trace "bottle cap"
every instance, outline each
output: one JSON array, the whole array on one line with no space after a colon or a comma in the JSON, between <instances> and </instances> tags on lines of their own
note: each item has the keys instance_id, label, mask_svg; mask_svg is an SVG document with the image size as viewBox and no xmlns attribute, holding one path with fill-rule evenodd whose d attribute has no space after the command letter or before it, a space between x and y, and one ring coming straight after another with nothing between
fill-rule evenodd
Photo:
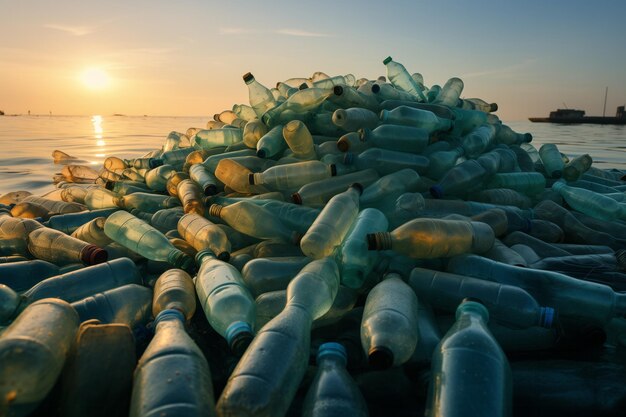
<instances>
[{"instance_id":1,"label":"bottle cap","mask_svg":"<svg viewBox=\"0 0 626 417\"><path fill-rule=\"evenodd\" d=\"M324 343L319 347L317 355L316 360L319 363L321 359L326 356L331 356L339 358L343 361L344 365L347 363L347 354L346 350L342 344L334 342L327 342L329 343Z\"/></svg>"},{"instance_id":2,"label":"bottle cap","mask_svg":"<svg viewBox=\"0 0 626 417\"><path fill-rule=\"evenodd\" d=\"M249 173L248 176L248 181L250 185L255 185L254 173Z\"/></svg>"},{"instance_id":3,"label":"bottle cap","mask_svg":"<svg viewBox=\"0 0 626 417\"><path fill-rule=\"evenodd\" d=\"M210 184L204 187L204 195L207 196L211 196L217 194L217 186L213 184Z\"/></svg>"},{"instance_id":4,"label":"bottle cap","mask_svg":"<svg viewBox=\"0 0 626 417\"><path fill-rule=\"evenodd\" d=\"M254 337L251 327L247 322L237 321L228 326L225 337L231 350L236 356L241 357L253 339Z\"/></svg>"},{"instance_id":5,"label":"bottle cap","mask_svg":"<svg viewBox=\"0 0 626 417\"><path fill-rule=\"evenodd\" d=\"M368 353L368 359L369 365L373 368L377 370L381 370L390 368L393 364L394 358L393 352L388 348L383 346L371 347Z\"/></svg>"},{"instance_id":6,"label":"bottle cap","mask_svg":"<svg viewBox=\"0 0 626 417\"><path fill-rule=\"evenodd\" d=\"M158 313L154 321L154 326L157 326L161 321L166 320L176 319L183 323L185 322L185 318L184 314L180 311L176 309L166 309Z\"/></svg>"},{"instance_id":7,"label":"bottle cap","mask_svg":"<svg viewBox=\"0 0 626 417\"><path fill-rule=\"evenodd\" d=\"M554 308L548 307L541 307L540 321L539 325L542 327L547 328L552 328L556 313Z\"/></svg>"},{"instance_id":8,"label":"bottle cap","mask_svg":"<svg viewBox=\"0 0 626 417\"><path fill-rule=\"evenodd\" d=\"M490 112L494 112L498 110L498 104L496 103L490 103Z\"/></svg>"},{"instance_id":9,"label":"bottle cap","mask_svg":"<svg viewBox=\"0 0 626 417\"><path fill-rule=\"evenodd\" d=\"M443 198L444 193L442 187L439 185L432 185L429 190L431 195L435 198L438 199Z\"/></svg>"},{"instance_id":10,"label":"bottle cap","mask_svg":"<svg viewBox=\"0 0 626 417\"><path fill-rule=\"evenodd\" d=\"M389 56L383 60L383 64L386 65L390 62L392 61L392 57L390 56Z\"/></svg>"},{"instance_id":11,"label":"bottle cap","mask_svg":"<svg viewBox=\"0 0 626 417\"><path fill-rule=\"evenodd\" d=\"M254 80L254 76L249 72L245 74L244 73L243 78L244 82L248 83Z\"/></svg>"},{"instance_id":12,"label":"bottle cap","mask_svg":"<svg viewBox=\"0 0 626 417\"><path fill-rule=\"evenodd\" d=\"M337 168L335 164L330 164L331 177L332 176L336 176L337 174Z\"/></svg>"},{"instance_id":13,"label":"bottle cap","mask_svg":"<svg viewBox=\"0 0 626 417\"><path fill-rule=\"evenodd\" d=\"M340 85L336 85L333 87L333 91L334 95L339 96L341 96L344 92L344 88Z\"/></svg>"},{"instance_id":14,"label":"bottle cap","mask_svg":"<svg viewBox=\"0 0 626 417\"><path fill-rule=\"evenodd\" d=\"M149 168L152 169L156 168L160 166L164 165L164 160L160 158L150 158L149 163Z\"/></svg>"},{"instance_id":15,"label":"bottle cap","mask_svg":"<svg viewBox=\"0 0 626 417\"><path fill-rule=\"evenodd\" d=\"M293 193L292 195L292 199L294 203L300 205L302 204L302 200L300 194L298 193Z\"/></svg>"},{"instance_id":16,"label":"bottle cap","mask_svg":"<svg viewBox=\"0 0 626 417\"><path fill-rule=\"evenodd\" d=\"M371 87L371 92L375 94L379 93L381 88L379 84L373 84Z\"/></svg>"},{"instance_id":17,"label":"bottle cap","mask_svg":"<svg viewBox=\"0 0 626 417\"><path fill-rule=\"evenodd\" d=\"M303 90L308 88L310 87L306 84L308 83L304 83L300 84L298 88L300 89L298 90Z\"/></svg>"},{"instance_id":18,"label":"bottle cap","mask_svg":"<svg viewBox=\"0 0 626 417\"><path fill-rule=\"evenodd\" d=\"M204 249L197 252L194 258L196 263L196 264L200 265L202 261L202 258L208 256L212 258L216 258L214 252L209 249Z\"/></svg>"},{"instance_id":19,"label":"bottle cap","mask_svg":"<svg viewBox=\"0 0 626 417\"><path fill-rule=\"evenodd\" d=\"M217 259L222 260L220 261L228 262L230 258L230 253L227 251L223 251L225 252L221 252L217 257Z\"/></svg>"},{"instance_id":20,"label":"bottle cap","mask_svg":"<svg viewBox=\"0 0 626 417\"><path fill-rule=\"evenodd\" d=\"M81 261L87 265L94 265L102 263L108 261L108 255L107 251L95 245L88 245L83 248L80 255Z\"/></svg>"},{"instance_id":21,"label":"bottle cap","mask_svg":"<svg viewBox=\"0 0 626 417\"><path fill-rule=\"evenodd\" d=\"M265 149L261 148L262 149L258 149L256 155L260 158L266 158L267 153Z\"/></svg>"},{"instance_id":22,"label":"bottle cap","mask_svg":"<svg viewBox=\"0 0 626 417\"><path fill-rule=\"evenodd\" d=\"M350 147L349 141L341 139L337 141L337 148L342 152L347 152L349 149L349 145Z\"/></svg>"},{"instance_id":23,"label":"bottle cap","mask_svg":"<svg viewBox=\"0 0 626 417\"><path fill-rule=\"evenodd\" d=\"M104 188L111 191L113 190L115 183L114 181L107 180L104 185Z\"/></svg>"}]
</instances>

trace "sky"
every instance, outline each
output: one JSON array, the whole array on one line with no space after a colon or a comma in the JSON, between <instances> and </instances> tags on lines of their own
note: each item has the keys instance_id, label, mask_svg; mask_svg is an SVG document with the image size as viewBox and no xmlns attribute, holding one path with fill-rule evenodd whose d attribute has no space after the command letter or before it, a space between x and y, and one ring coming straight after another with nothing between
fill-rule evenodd
<instances>
[{"instance_id":1,"label":"sky","mask_svg":"<svg viewBox=\"0 0 626 417\"><path fill-rule=\"evenodd\" d=\"M617 106L626 104L626 2L622 0L606 1L536 1L390 0L385 2L365 0L269 1L160 0L58 1L0 0L0 109L9 114L42 114L73 115L108 114L191 116L209 116L248 100L248 92L241 76L250 70L259 82L269 87L291 77L309 77L318 70L332 76L349 74L372 79L387 73L382 59L390 55L410 71L422 73L426 85L443 84L451 77L459 77L466 83L461 97L476 97L499 104L498 114L502 120L523 120L531 116L545 116L552 110L565 107L585 109L588 115L602 115L605 90L608 86L607 115L613 115Z\"/></svg>"}]
</instances>

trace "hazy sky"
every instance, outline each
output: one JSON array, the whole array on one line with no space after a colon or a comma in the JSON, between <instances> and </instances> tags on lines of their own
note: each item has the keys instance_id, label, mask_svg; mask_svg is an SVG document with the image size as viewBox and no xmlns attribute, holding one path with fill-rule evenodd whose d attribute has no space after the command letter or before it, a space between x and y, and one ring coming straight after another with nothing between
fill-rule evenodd
<instances>
[{"instance_id":1,"label":"hazy sky","mask_svg":"<svg viewBox=\"0 0 626 417\"><path fill-rule=\"evenodd\" d=\"M326 1L236 1L190 0L60 1L0 0L0 108L7 113L97 114L210 115L247 100L247 89L241 76L249 71L268 88L290 77L307 77L317 70L332 75L352 73L357 77L375 78L386 73L382 60L389 54L412 72L421 72L427 85L442 84L453 75L465 80L464 97L477 97L500 104L499 116L504 120L520 120L530 116L541 116L558 107L583 108L590 115L602 114L605 87L609 87L607 115L626 102L626 1L419 1Z\"/></svg>"}]
</instances>

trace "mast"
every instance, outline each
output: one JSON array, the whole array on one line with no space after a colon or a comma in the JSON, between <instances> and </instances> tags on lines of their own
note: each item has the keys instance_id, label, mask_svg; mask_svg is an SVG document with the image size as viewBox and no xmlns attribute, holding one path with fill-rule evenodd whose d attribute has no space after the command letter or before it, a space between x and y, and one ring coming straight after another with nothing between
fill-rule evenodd
<instances>
[{"instance_id":1,"label":"mast","mask_svg":"<svg viewBox=\"0 0 626 417\"><path fill-rule=\"evenodd\" d=\"M604 104L603 113L603 117L605 117L606 105L607 101L608 89L608 85L605 89L605 95Z\"/></svg>"}]
</instances>

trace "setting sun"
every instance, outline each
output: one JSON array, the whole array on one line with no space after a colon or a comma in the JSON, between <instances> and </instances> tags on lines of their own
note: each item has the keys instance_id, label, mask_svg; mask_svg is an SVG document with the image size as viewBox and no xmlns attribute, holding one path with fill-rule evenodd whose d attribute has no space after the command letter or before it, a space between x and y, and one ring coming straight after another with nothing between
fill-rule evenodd
<instances>
[{"instance_id":1,"label":"setting sun","mask_svg":"<svg viewBox=\"0 0 626 417\"><path fill-rule=\"evenodd\" d=\"M110 79L107 73L103 70L99 68L88 68L81 73L80 78L85 86L91 89L98 90L106 88L110 83Z\"/></svg>"}]
</instances>

